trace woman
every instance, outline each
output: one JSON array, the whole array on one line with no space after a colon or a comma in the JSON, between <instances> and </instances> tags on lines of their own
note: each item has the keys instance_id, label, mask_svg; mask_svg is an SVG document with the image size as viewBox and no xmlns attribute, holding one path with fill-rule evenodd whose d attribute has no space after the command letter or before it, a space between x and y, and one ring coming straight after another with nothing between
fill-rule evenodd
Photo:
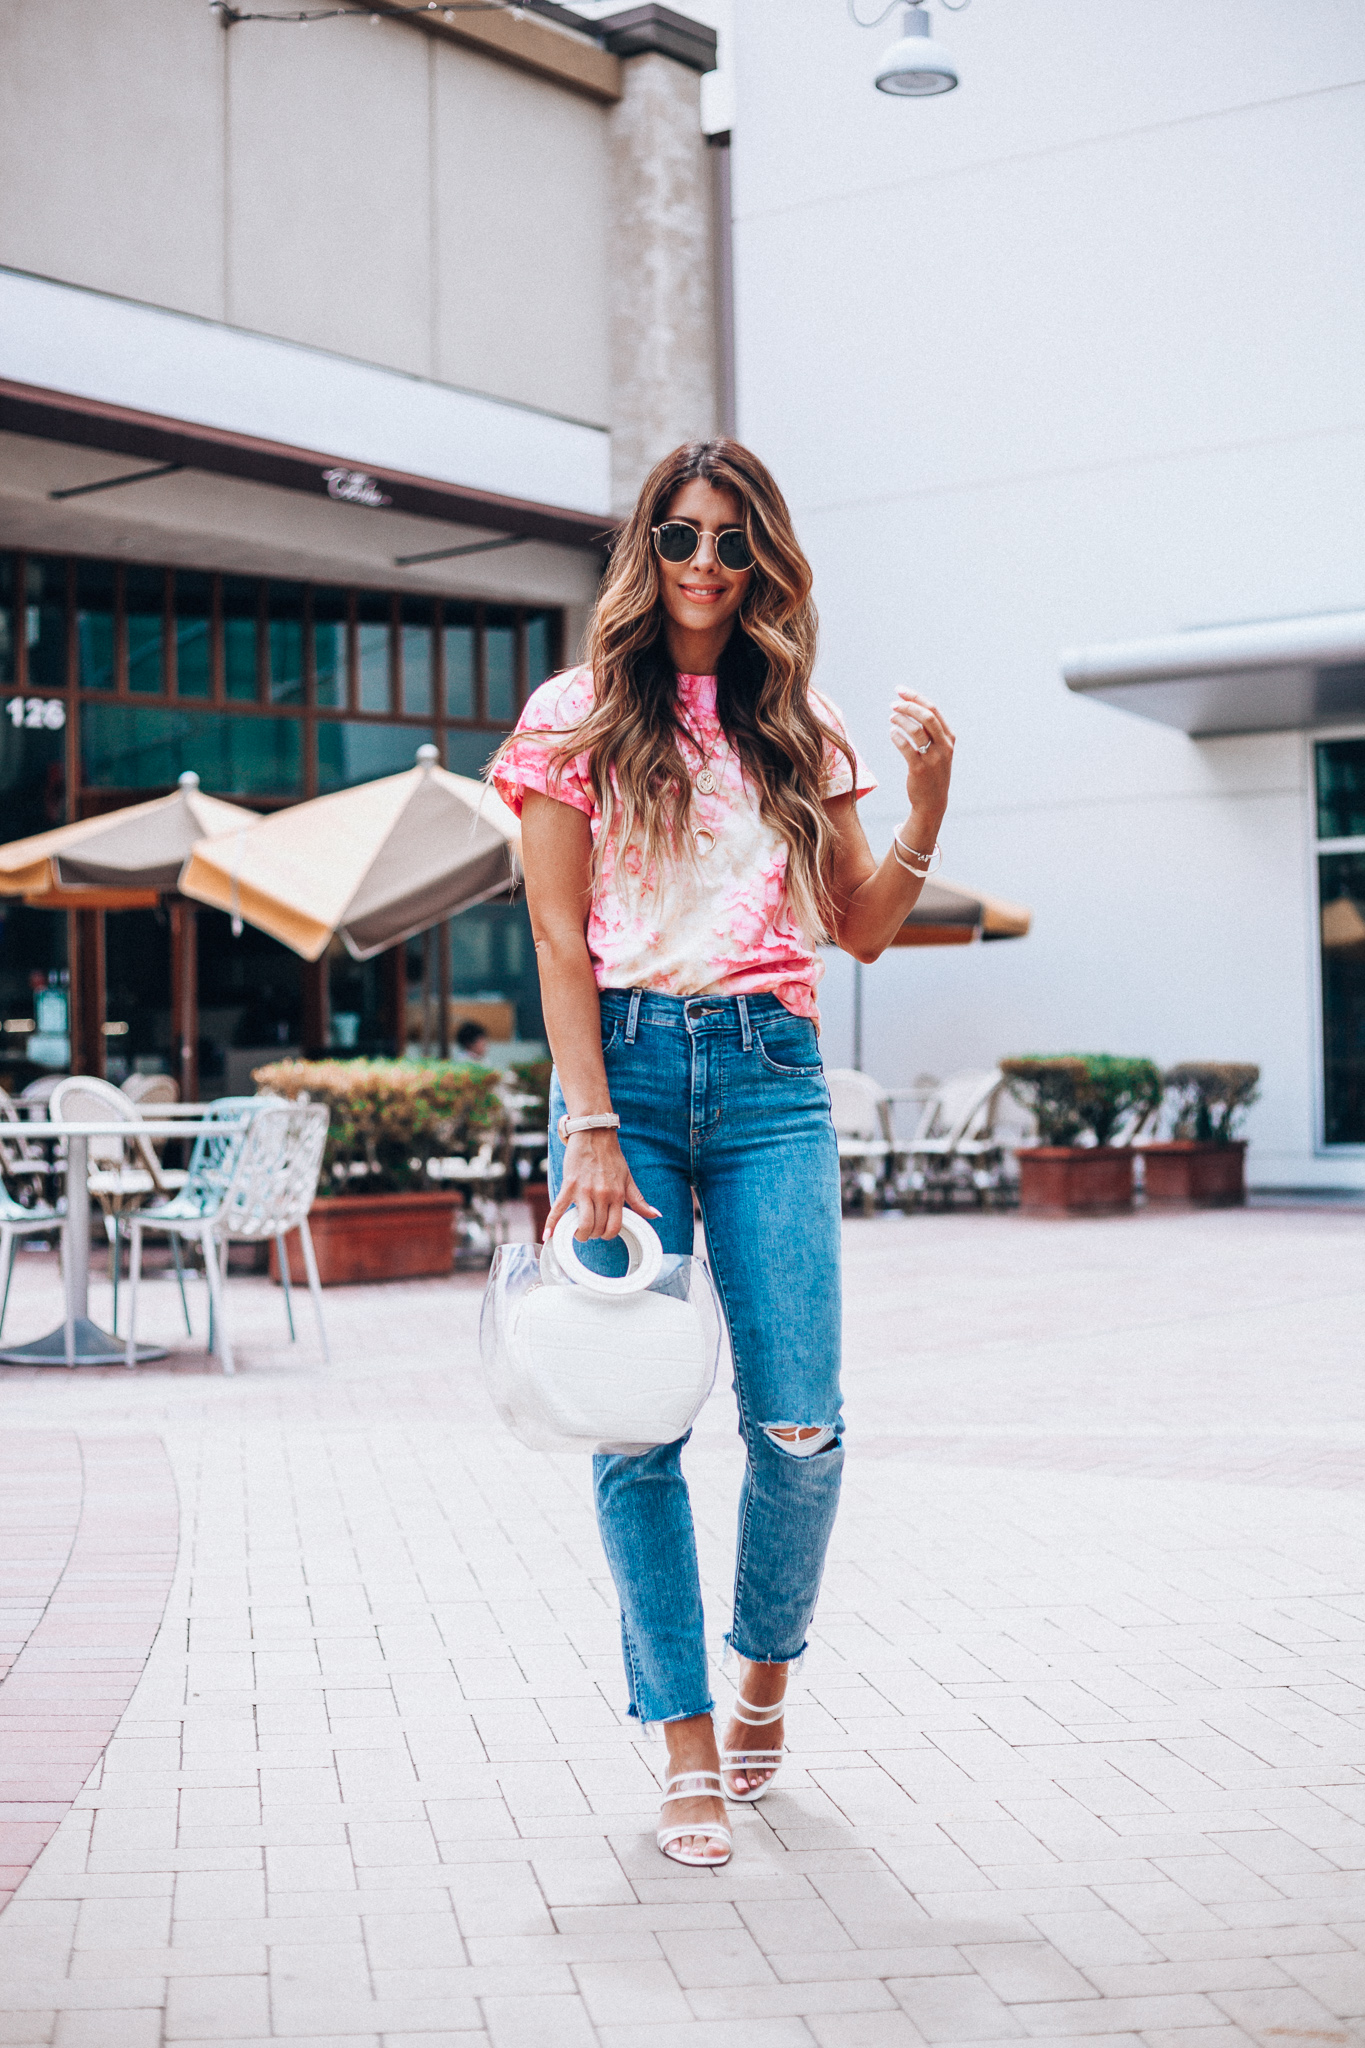
<instances>
[{"instance_id":1,"label":"woman","mask_svg":"<svg viewBox=\"0 0 1365 2048\"><path fill-rule=\"evenodd\" d=\"M762 1797L780 1764L786 1668L804 1649L840 1487L840 1207L837 1151L816 1036L817 939L827 935L864 963L878 958L918 898L947 801L954 738L938 710L902 688L890 712L891 739L905 760L910 815L880 863L867 848L855 801L873 787L832 706L809 685L817 634L810 575L777 484L754 454L728 439L681 447L654 468L618 541L592 623L586 665L541 685L491 771L496 789L521 816L523 861L548 1034L553 1054L550 1230L576 1204L579 1239L617 1237L625 1207L654 1221L667 1251L692 1252L694 1189L729 1330L747 1467L741 1493L731 1644L740 1661L739 1695L720 1755L715 1740L691 1510L678 1444L594 1460L598 1521L619 1599L631 1715L664 1724L670 1762L659 1848L676 1862L714 1865L731 1854L723 1800Z\"/></svg>"}]
</instances>

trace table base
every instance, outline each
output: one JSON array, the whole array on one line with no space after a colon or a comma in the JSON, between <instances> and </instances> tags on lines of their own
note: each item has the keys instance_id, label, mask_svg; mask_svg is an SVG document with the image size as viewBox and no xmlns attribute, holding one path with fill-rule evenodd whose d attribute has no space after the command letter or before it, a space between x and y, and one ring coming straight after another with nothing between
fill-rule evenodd
<instances>
[{"instance_id":1,"label":"table base","mask_svg":"<svg viewBox=\"0 0 1365 2048\"><path fill-rule=\"evenodd\" d=\"M87 1317L76 1317L74 1324L74 1365L123 1365L127 1359L124 1340L108 1334ZM65 1325L60 1325L45 1336L24 1345L0 1348L0 1362L19 1365L67 1366ZM164 1358L167 1354L165 1348L139 1342L134 1349L138 1363Z\"/></svg>"}]
</instances>

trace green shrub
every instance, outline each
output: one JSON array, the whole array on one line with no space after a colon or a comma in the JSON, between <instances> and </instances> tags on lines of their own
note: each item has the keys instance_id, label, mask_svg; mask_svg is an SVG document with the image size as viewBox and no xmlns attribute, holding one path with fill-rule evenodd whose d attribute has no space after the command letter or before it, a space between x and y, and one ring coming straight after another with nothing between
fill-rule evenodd
<instances>
[{"instance_id":1,"label":"green shrub","mask_svg":"<svg viewBox=\"0 0 1365 2048\"><path fill-rule=\"evenodd\" d=\"M1258 1065L1226 1062L1184 1062L1170 1069L1164 1077L1165 1087L1173 1098L1173 1136L1177 1139L1228 1144L1237 1136L1236 1126L1244 1111L1258 1098L1260 1071Z\"/></svg>"},{"instance_id":2,"label":"green shrub","mask_svg":"<svg viewBox=\"0 0 1365 2048\"><path fill-rule=\"evenodd\" d=\"M1071 1145L1087 1130L1098 1145L1108 1145L1125 1119L1138 1112L1140 1118L1129 1135L1129 1143L1161 1105L1163 1084L1160 1070L1151 1060L1099 1054L1011 1057L1000 1062L1012 1095L1035 1115L1042 1144Z\"/></svg>"},{"instance_id":3,"label":"green shrub","mask_svg":"<svg viewBox=\"0 0 1365 2048\"><path fill-rule=\"evenodd\" d=\"M252 1078L261 1092L327 1103L330 1119L319 1192L330 1195L396 1192L432 1186L426 1171L428 1159L471 1153L503 1114L494 1072L462 1064L378 1059L370 1060L281 1061L254 1070Z\"/></svg>"},{"instance_id":4,"label":"green shrub","mask_svg":"<svg viewBox=\"0 0 1365 2048\"><path fill-rule=\"evenodd\" d=\"M520 1091L525 1095L535 1097L537 1106L534 1112L528 1107L522 1120L529 1130L540 1120L548 1129L550 1088L554 1062L548 1058L515 1064L512 1070Z\"/></svg>"}]
</instances>

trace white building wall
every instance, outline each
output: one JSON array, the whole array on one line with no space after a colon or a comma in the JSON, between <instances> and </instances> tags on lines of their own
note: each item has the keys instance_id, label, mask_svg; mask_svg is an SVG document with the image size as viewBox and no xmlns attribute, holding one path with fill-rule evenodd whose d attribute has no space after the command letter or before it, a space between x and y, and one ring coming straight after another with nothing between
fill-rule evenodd
<instances>
[{"instance_id":1,"label":"white building wall","mask_svg":"<svg viewBox=\"0 0 1365 2048\"><path fill-rule=\"evenodd\" d=\"M1365 13L1351 0L1319 0L1289 20L1273 0L1154 0L1138 11L1074 0L981 0L960 16L935 10L935 31L962 59L961 89L926 103L876 95L870 70L896 26L862 35L830 0L748 0L736 23L735 196L740 431L776 468L815 566L823 626L821 676L885 780L863 812L879 850L904 810L884 713L891 686L907 680L942 702L960 737L956 795L944 835L946 873L1034 907L1035 930L1024 943L890 954L865 974L865 1064L890 1084L1023 1050L1081 1049L1260 1061L1264 1099L1253 1115L1253 1176L1262 1183L1365 1182L1365 1158L1315 1154L1317 1041L1308 743L1299 734L1202 742L1068 695L1058 669L1061 648L1202 624L1356 606L1365 596L1359 549L1365 478L1365 275ZM826 984L827 1053L842 1062L850 1053L851 968L839 957Z\"/></svg>"}]
</instances>

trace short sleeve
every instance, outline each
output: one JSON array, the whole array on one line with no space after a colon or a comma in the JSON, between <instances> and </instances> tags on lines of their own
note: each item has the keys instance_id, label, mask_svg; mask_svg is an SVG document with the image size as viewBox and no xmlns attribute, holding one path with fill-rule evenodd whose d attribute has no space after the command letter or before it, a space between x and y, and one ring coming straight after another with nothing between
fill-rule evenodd
<instances>
[{"instance_id":1,"label":"short sleeve","mask_svg":"<svg viewBox=\"0 0 1365 2048\"><path fill-rule=\"evenodd\" d=\"M549 679L530 696L520 718L510 745L488 777L497 794L519 818L527 790L538 792L579 809L591 818L596 812L596 802L588 775L588 758L585 753L556 766L553 757L564 736L580 723L592 707L592 673L578 669Z\"/></svg>"},{"instance_id":2,"label":"short sleeve","mask_svg":"<svg viewBox=\"0 0 1365 2048\"><path fill-rule=\"evenodd\" d=\"M826 799L852 792L860 799L877 787L877 779L850 739L842 713L832 702L820 692L811 687L809 698L812 710L821 723L841 736L853 750L856 766L856 777L844 750L831 742L826 742L824 793Z\"/></svg>"}]
</instances>

